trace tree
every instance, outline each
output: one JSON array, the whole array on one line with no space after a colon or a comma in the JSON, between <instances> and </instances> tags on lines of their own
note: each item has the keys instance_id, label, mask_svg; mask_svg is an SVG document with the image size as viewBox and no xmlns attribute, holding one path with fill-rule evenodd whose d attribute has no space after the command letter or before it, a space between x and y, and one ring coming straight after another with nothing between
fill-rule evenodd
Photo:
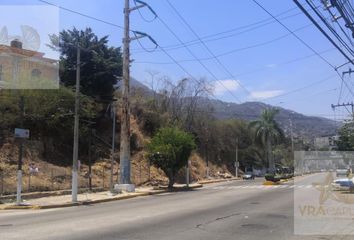
<instances>
[{"instance_id":1,"label":"tree","mask_svg":"<svg viewBox=\"0 0 354 240\"><path fill-rule=\"evenodd\" d=\"M279 110L274 108L266 109L262 112L260 119L250 122L249 126L254 129L255 135L255 140L260 143L264 146L266 150L267 162L268 162L270 171L273 173L275 172L275 165L274 160L272 154L272 149L273 145L277 143L280 139L283 139L284 135L282 130L278 124L275 120L275 116L278 114Z\"/></svg>"},{"instance_id":2,"label":"tree","mask_svg":"<svg viewBox=\"0 0 354 240\"><path fill-rule=\"evenodd\" d=\"M191 153L196 147L193 136L177 128L161 128L157 133L152 139L148 146L148 156L152 164L159 168L163 170L169 180L168 188L172 190L175 180L175 175L181 168L187 164L189 158Z\"/></svg>"},{"instance_id":3,"label":"tree","mask_svg":"<svg viewBox=\"0 0 354 240\"><path fill-rule=\"evenodd\" d=\"M60 32L60 36L52 35L50 37L51 43L50 48L60 51L61 55L60 60L60 75L61 83L67 86L74 86L76 77L77 45L78 45L82 48L81 55L81 60L82 64L81 69L81 92L86 95L94 97L108 96L111 97L114 91L114 87L117 83L119 76L122 76L122 58L120 48L112 47L108 47L108 36L101 38L99 38L93 33L91 27L80 31L75 28L72 30L64 30Z\"/></svg>"},{"instance_id":4,"label":"tree","mask_svg":"<svg viewBox=\"0 0 354 240\"><path fill-rule=\"evenodd\" d=\"M343 151L353 151L354 149L354 123L353 121L345 123L340 129L339 132L339 139L337 142L338 150Z\"/></svg>"}]
</instances>

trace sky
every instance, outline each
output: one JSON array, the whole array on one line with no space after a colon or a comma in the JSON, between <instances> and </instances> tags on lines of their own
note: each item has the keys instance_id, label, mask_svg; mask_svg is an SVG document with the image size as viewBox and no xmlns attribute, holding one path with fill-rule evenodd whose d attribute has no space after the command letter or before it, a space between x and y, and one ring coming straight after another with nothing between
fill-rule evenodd
<instances>
[{"instance_id":1,"label":"sky","mask_svg":"<svg viewBox=\"0 0 354 240\"><path fill-rule=\"evenodd\" d=\"M320 116L339 120L347 116L347 111L343 109L332 110L331 104L337 104L342 82L334 70L318 56L290 33L251 0L168 0L180 14L197 35L204 41L204 46L188 27L178 16L166 0L145 0L159 16L156 20L147 8L131 12L131 29L147 33L176 60L188 73L184 71L159 49L152 51L154 46L147 38L131 42L131 57L134 61L131 68L131 75L145 84L150 78L149 72L157 72L159 77L167 76L173 81L192 76L196 79L205 78L214 88L214 98L229 102L239 103L249 101L260 101L299 112L307 115ZM334 66L339 66L347 61L310 22L301 12L291 0L257 0L261 5L275 16L281 14L278 19L325 59ZM49 2L123 27L123 0L46 0ZM90 26L99 37L109 35L109 45L121 46L123 30L121 28L90 19L64 10L59 10L59 30L74 28L83 29ZM0 0L1 5L47 5L37 0ZM344 85L340 102L352 101L352 97ZM181 44L162 22L166 24L188 47L192 54ZM346 80L349 86L354 86L351 80L347 75ZM41 32L43 26L36 26ZM347 66L340 70L349 70ZM196 56L202 63L195 60Z\"/></svg>"}]
</instances>

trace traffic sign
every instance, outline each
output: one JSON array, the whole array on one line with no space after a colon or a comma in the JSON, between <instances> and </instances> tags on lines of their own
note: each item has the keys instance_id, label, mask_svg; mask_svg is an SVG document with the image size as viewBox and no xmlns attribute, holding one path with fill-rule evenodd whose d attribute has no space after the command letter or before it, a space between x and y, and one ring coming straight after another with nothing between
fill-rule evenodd
<instances>
[{"instance_id":1,"label":"traffic sign","mask_svg":"<svg viewBox=\"0 0 354 240\"><path fill-rule=\"evenodd\" d=\"M27 138L28 140L30 132L28 129L25 129L15 128L15 137L18 138Z\"/></svg>"}]
</instances>

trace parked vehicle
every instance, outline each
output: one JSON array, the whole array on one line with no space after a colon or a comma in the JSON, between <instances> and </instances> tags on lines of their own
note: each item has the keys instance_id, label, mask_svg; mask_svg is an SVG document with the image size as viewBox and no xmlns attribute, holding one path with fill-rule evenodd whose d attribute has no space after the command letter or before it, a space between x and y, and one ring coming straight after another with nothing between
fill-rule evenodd
<instances>
[{"instance_id":1,"label":"parked vehicle","mask_svg":"<svg viewBox=\"0 0 354 240\"><path fill-rule=\"evenodd\" d=\"M339 177L347 177L348 175L348 169L337 169L336 171L336 175L337 179Z\"/></svg>"},{"instance_id":2,"label":"parked vehicle","mask_svg":"<svg viewBox=\"0 0 354 240\"><path fill-rule=\"evenodd\" d=\"M339 179L335 179L337 180L333 181L332 186L335 190L348 190L353 191L354 189L354 184L353 179L346 178L343 178Z\"/></svg>"},{"instance_id":3,"label":"parked vehicle","mask_svg":"<svg viewBox=\"0 0 354 240\"><path fill-rule=\"evenodd\" d=\"M243 175L243 179L246 180L254 180L255 178L255 174L252 172L247 172Z\"/></svg>"}]
</instances>

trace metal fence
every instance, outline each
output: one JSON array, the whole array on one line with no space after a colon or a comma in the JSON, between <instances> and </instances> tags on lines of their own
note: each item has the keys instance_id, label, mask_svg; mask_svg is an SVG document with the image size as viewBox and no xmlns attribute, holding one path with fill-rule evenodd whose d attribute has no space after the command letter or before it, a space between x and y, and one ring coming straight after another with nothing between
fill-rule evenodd
<instances>
[{"instance_id":1,"label":"metal fence","mask_svg":"<svg viewBox=\"0 0 354 240\"><path fill-rule=\"evenodd\" d=\"M41 163L41 165L37 167L30 164L25 164L23 168L22 187L22 192L26 193L31 192L56 191L63 190L70 190L71 188L72 175L70 167L61 167L50 164ZM92 167L91 174L91 187L94 189L99 189L108 190L110 185L111 175L110 163L107 161ZM0 169L0 195L10 195L16 193L17 173L17 165L10 165L12 166L5 169ZM140 161L136 163L134 161L132 165L131 179L134 184L139 185L148 181L150 177L150 167L144 162ZM88 166L84 165L80 167L79 182L79 189L89 189L89 170ZM113 170L113 183L117 183L119 180L119 168L118 164L115 164Z\"/></svg>"}]
</instances>

